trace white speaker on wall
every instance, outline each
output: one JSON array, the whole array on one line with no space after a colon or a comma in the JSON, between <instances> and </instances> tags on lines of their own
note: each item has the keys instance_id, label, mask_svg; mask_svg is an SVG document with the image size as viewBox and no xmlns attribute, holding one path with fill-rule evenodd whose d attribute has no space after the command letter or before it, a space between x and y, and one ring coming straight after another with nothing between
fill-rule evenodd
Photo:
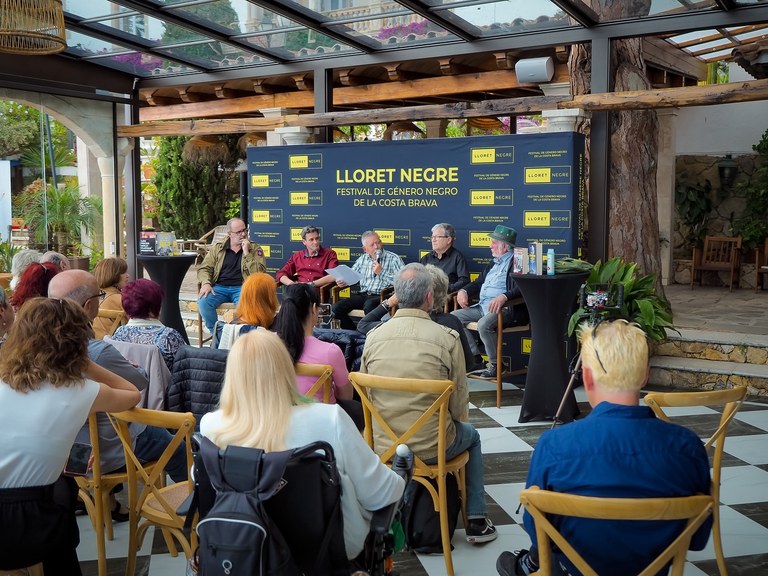
<instances>
[{"instance_id":1,"label":"white speaker on wall","mask_svg":"<svg viewBox=\"0 0 768 576\"><path fill-rule=\"evenodd\" d=\"M538 57L540 58L521 59L515 65L515 72L520 83L545 83L551 81L554 74L554 65L552 57Z\"/></svg>"}]
</instances>

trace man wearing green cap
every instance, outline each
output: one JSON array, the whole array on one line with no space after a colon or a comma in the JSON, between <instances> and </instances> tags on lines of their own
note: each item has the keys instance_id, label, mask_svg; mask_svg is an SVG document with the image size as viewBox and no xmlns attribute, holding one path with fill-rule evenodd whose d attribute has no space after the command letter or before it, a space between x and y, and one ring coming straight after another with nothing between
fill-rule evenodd
<instances>
[{"instance_id":1,"label":"man wearing green cap","mask_svg":"<svg viewBox=\"0 0 768 576\"><path fill-rule=\"evenodd\" d=\"M465 325L471 322L478 322L478 333L488 356L488 363L484 370L477 375L483 378L496 378L498 368L496 355L497 341L497 313L512 298L520 296L520 291L513 278L512 253L516 240L516 230L499 224L492 233L487 234L491 239L490 245L493 261L474 282L467 285L457 293L457 300L462 309L451 312ZM473 334L465 328L472 352L477 358L480 354L480 350ZM510 306L503 309L503 326L513 325L513 310ZM470 298L480 297L478 304L470 305ZM514 317L520 317L520 314L515 314Z\"/></svg>"}]
</instances>

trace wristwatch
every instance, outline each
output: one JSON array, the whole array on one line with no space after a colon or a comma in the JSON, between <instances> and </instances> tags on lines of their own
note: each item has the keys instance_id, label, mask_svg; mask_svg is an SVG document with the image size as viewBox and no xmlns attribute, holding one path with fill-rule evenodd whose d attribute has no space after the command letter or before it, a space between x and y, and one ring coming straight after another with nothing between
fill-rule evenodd
<instances>
[{"instance_id":1,"label":"wristwatch","mask_svg":"<svg viewBox=\"0 0 768 576\"><path fill-rule=\"evenodd\" d=\"M386 310L390 310L391 307L387 299L383 300L382 300L381 304Z\"/></svg>"},{"instance_id":2,"label":"wristwatch","mask_svg":"<svg viewBox=\"0 0 768 576\"><path fill-rule=\"evenodd\" d=\"M309 283L308 281L308 285L312 287L316 286L315 285L314 281L310 281Z\"/></svg>"}]
</instances>

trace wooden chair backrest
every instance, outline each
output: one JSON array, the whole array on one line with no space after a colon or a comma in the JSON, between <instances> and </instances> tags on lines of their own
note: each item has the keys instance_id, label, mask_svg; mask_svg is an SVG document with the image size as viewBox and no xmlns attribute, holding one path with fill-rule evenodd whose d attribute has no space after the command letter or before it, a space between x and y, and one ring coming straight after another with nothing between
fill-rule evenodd
<instances>
[{"instance_id":1,"label":"wooden chair backrest","mask_svg":"<svg viewBox=\"0 0 768 576\"><path fill-rule=\"evenodd\" d=\"M118 327L125 323L127 320L124 310L120 310L104 309L100 308L96 317L105 321L101 325L107 326L105 335L112 336Z\"/></svg>"},{"instance_id":2,"label":"wooden chair backrest","mask_svg":"<svg viewBox=\"0 0 768 576\"><path fill-rule=\"evenodd\" d=\"M710 236L706 236L704 242L701 259L701 266L723 266L725 270L733 262L736 257L736 253L741 247L741 237Z\"/></svg>"},{"instance_id":3,"label":"wooden chair backrest","mask_svg":"<svg viewBox=\"0 0 768 576\"><path fill-rule=\"evenodd\" d=\"M362 402L365 422L365 439L373 449L373 430L372 426L374 419L392 442L379 457L384 462L388 462L392 459L399 444L408 444L409 440L429 422L434 414L438 414L438 440L437 444L438 464L437 476L445 475L445 453L447 448L446 435L447 420L450 416L448 408L450 398L457 386L450 380L436 380L401 378L378 376L359 372L351 372L350 380L360 396ZM406 393L415 395L420 394L434 395L434 401L404 432L398 433L393 430L378 410L373 399L376 391L385 391ZM435 475L431 466L425 463L414 453L414 474L431 477Z\"/></svg>"},{"instance_id":4,"label":"wooden chair backrest","mask_svg":"<svg viewBox=\"0 0 768 576\"><path fill-rule=\"evenodd\" d=\"M302 363L300 362L295 365L296 376L309 376L317 378L314 384L305 394L306 397L313 398L322 388L323 394L323 403L329 403L330 399L331 386L333 374L333 369L331 365Z\"/></svg>"},{"instance_id":5,"label":"wooden chair backrest","mask_svg":"<svg viewBox=\"0 0 768 576\"><path fill-rule=\"evenodd\" d=\"M597 574L551 522L548 515L571 516L582 518L614 520L688 520L684 529L668 547L646 567L637 576L654 576L669 562L673 561L672 575L682 575L686 555L691 539L696 531L713 511L713 497L708 495L662 498L609 498L589 497L541 490L537 485L521 491L520 500L534 520L538 544L540 574L553 574L552 543L565 555L584 576L597 576ZM637 546L638 542L631 542L629 546Z\"/></svg>"}]
</instances>

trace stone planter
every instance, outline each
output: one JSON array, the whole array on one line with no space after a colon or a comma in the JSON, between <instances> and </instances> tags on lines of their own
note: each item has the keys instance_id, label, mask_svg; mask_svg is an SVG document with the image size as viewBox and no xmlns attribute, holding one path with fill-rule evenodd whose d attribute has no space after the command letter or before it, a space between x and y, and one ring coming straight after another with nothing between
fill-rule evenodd
<instances>
[{"instance_id":1,"label":"stone planter","mask_svg":"<svg viewBox=\"0 0 768 576\"><path fill-rule=\"evenodd\" d=\"M70 256L69 259L71 269L78 269L88 271L90 270L90 256Z\"/></svg>"}]
</instances>

